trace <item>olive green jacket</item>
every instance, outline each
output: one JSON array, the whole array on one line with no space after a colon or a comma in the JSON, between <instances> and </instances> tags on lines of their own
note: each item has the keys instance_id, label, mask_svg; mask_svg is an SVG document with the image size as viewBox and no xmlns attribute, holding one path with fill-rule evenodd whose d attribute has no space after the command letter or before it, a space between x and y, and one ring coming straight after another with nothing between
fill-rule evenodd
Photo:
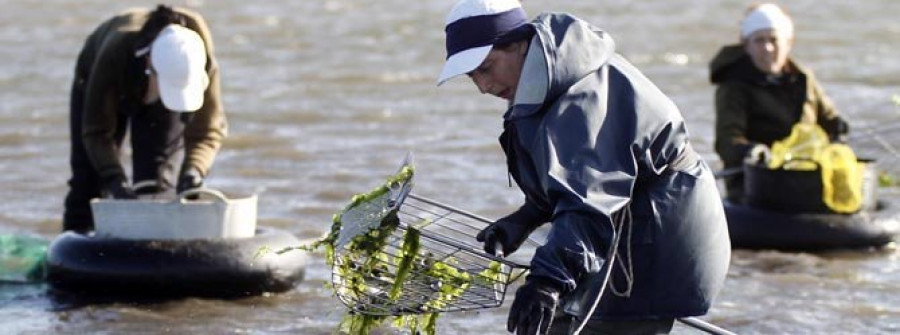
<instances>
[{"instance_id":1,"label":"olive green jacket","mask_svg":"<svg viewBox=\"0 0 900 335\"><path fill-rule=\"evenodd\" d=\"M801 67L792 60L788 62L789 74L777 80L771 79L753 65L752 61L740 45L725 46L712 61L710 65L710 78L712 83L718 85L715 96L716 120L715 148L726 168L739 166L749 148L758 143L769 145L788 136L793 125L799 122L808 123L819 123L832 137L846 131L846 123L840 119L836 110L810 71Z\"/></svg>"},{"instance_id":2,"label":"olive green jacket","mask_svg":"<svg viewBox=\"0 0 900 335\"><path fill-rule=\"evenodd\" d=\"M75 85L85 85L85 102L82 121L82 136L87 154L101 178L105 180L118 176L126 176L120 162L114 136L117 126L117 114L122 104L141 104L146 83L134 79L135 61L145 61L136 58L137 42L137 34L150 15L149 9L131 9L109 19L100 25L87 39L78 57L75 73ZM187 16L186 26L199 34L204 41L208 55L206 68L210 83L205 92L204 105L194 115L190 123L186 125L184 136L185 144L185 157L181 170L192 167L205 176L208 172L227 132L227 124L221 101L219 72L217 63L213 55L213 43L206 23L198 13L176 7L175 11Z\"/></svg>"}]
</instances>

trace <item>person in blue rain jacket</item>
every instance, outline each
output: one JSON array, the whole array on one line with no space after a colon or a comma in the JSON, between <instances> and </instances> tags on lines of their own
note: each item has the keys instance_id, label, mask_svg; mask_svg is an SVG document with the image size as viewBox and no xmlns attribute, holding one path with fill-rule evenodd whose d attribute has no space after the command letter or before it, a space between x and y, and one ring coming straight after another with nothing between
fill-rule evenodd
<instances>
[{"instance_id":1,"label":"person in blue rain jacket","mask_svg":"<svg viewBox=\"0 0 900 335\"><path fill-rule=\"evenodd\" d=\"M505 255L514 252L534 229L547 222L552 223L546 243L536 249L525 284L518 289L510 311L507 330L521 334L571 332L587 319L584 333L669 333L676 318L706 314L725 280L730 258L730 243L721 199L711 170L692 149L684 120L675 104L635 67L615 52L615 45L610 35L567 13L542 14L529 23L517 0L461 0L447 16L446 35L447 59L437 84L466 73L481 92L507 100L510 106L503 116L504 131L500 139L511 175L525 195L525 203L515 212L495 222L477 236L491 254L498 243ZM612 264L612 273L606 281L606 268ZM616 255L609 257L614 243Z\"/></svg>"}]
</instances>

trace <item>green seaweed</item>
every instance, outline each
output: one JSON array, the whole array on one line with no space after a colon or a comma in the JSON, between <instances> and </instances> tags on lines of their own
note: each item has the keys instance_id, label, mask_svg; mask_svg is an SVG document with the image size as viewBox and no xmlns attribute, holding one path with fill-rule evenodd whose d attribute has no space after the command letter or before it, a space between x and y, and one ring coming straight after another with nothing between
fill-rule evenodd
<instances>
[{"instance_id":1,"label":"green seaweed","mask_svg":"<svg viewBox=\"0 0 900 335\"><path fill-rule=\"evenodd\" d=\"M477 275L474 280L479 284L487 286L492 285L496 283L500 283L505 282L503 274L502 267L501 263L496 261L491 261L488 267Z\"/></svg>"},{"instance_id":2,"label":"green seaweed","mask_svg":"<svg viewBox=\"0 0 900 335\"><path fill-rule=\"evenodd\" d=\"M397 300L400 296L403 284L408 276L418 255L420 246L420 233L418 229L408 228L405 234L401 253L398 258L398 268L395 276L395 280L390 293L390 300Z\"/></svg>"},{"instance_id":3,"label":"green seaweed","mask_svg":"<svg viewBox=\"0 0 900 335\"><path fill-rule=\"evenodd\" d=\"M469 273L459 270L454 259L435 260L431 254L421 252L420 231L414 228L407 228L403 236L402 247L394 257L384 252L390 237L400 225L396 212L388 213L377 228L355 237L342 247L340 256L336 256L335 245L341 230L343 214L350 210L379 198L412 178L415 170L410 166L405 166L382 185L367 193L354 195L349 204L339 213L333 215L331 229L325 237L308 245L285 248L274 252L280 254L294 250L314 251L321 248L325 250L326 261L342 282L336 293L352 296L364 301L373 289L367 285L366 278L377 278L386 275L394 275L387 296L392 302L403 298L403 286L413 273L428 276L438 281L439 291L418 310L419 315L379 316L350 311L342 319L337 328L337 332L351 334L368 334L388 321L395 327L408 329L412 334L435 334L439 311L465 292L473 279ZM274 251L263 246L257 253L257 258ZM395 264L396 273L388 274L388 264Z\"/></svg>"},{"instance_id":4,"label":"green seaweed","mask_svg":"<svg viewBox=\"0 0 900 335\"><path fill-rule=\"evenodd\" d=\"M426 304L426 310L439 310L445 308L446 304L451 302L464 293L471 283L471 277L468 272L460 271L453 265L447 263L455 263L454 259L450 258L444 261L431 262L433 264L426 270L428 275L439 280L439 296L433 299ZM425 260L430 261L430 259Z\"/></svg>"},{"instance_id":5,"label":"green seaweed","mask_svg":"<svg viewBox=\"0 0 900 335\"><path fill-rule=\"evenodd\" d=\"M878 183L879 187L890 187L895 185L896 183L895 177L886 172L880 172L878 176Z\"/></svg>"},{"instance_id":6,"label":"green seaweed","mask_svg":"<svg viewBox=\"0 0 900 335\"><path fill-rule=\"evenodd\" d=\"M379 327L388 317L386 316L377 316L348 313L342 320L338 327L338 332L346 334L370 334L375 329Z\"/></svg>"}]
</instances>

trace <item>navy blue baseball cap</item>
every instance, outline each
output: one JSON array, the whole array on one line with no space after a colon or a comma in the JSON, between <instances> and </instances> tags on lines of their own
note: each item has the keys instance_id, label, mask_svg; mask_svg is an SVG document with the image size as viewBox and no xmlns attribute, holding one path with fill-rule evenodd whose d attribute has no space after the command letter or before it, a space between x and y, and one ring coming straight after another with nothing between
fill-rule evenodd
<instances>
[{"instance_id":1,"label":"navy blue baseball cap","mask_svg":"<svg viewBox=\"0 0 900 335\"><path fill-rule=\"evenodd\" d=\"M518 0L460 0L451 10L447 17L445 26L447 55L446 60L437 82L438 86L457 76L471 72L481 64L492 49L495 42L505 34L527 23L527 17Z\"/></svg>"}]
</instances>

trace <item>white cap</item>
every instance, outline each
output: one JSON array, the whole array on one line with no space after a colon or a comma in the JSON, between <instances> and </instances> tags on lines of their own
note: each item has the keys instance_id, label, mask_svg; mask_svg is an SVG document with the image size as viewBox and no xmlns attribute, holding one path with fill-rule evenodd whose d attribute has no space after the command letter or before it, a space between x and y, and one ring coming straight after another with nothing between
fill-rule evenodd
<instances>
[{"instance_id":1,"label":"white cap","mask_svg":"<svg viewBox=\"0 0 900 335\"><path fill-rule=\"evenodd\" d=\"M774 4L767 3L758 6L748 13L741 22L741 38L746 38L758 30L767 29L772 29L789 37L793 37L793 25L792 21L784 12L781 8Z\"/></svg>"},{"instance_id":2,"label":"white cap","mask_svg":"<svg viewBox=\"0 0 900 335\"><path fill-rule=\"evenodd\" d=\"M493 42L502 35L526 23L525 13L518 0L460 0L451 10L446 19L445 23L447 58L438 80L438 86L454 77L470 72L478 67L484 60L493 47Z\"/></svg>"},{"instance_id":3,"label":"white cap","mask_svg":"<svg viewBox=\"0 0 900 335\"><path fill-rule=\"evenodd\" d=\"M156 73L160 96L165 107L173 111L184 112L192 112L201 108L204 102L204 93L210 82L205 68L207 59L205 44L200 35L192 30L176 24L171 24L162 29L151 45L150 54L152 67Z\"/></svg>"}]
</instances>

